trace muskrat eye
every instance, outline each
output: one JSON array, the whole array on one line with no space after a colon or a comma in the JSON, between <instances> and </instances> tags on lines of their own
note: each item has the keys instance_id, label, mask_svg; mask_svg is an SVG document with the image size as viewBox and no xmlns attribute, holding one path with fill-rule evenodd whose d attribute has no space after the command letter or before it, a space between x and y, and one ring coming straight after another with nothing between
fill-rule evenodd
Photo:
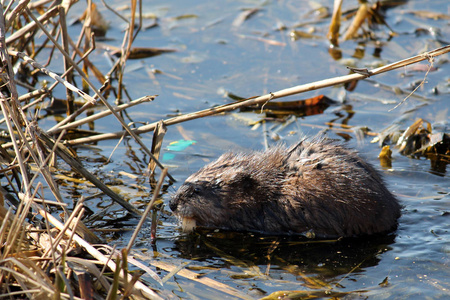
<instances>
[{"instance_id":1,"label":"muskrat eye","mask_svg":"<svg viewBox=\"0 0 450 300\"><path fill-rule=\"evenodd\" d=\"M199 187L194 187L194 193L195 193L197 194L201 192L201 188Z\"/></svg>"}]
</instances>

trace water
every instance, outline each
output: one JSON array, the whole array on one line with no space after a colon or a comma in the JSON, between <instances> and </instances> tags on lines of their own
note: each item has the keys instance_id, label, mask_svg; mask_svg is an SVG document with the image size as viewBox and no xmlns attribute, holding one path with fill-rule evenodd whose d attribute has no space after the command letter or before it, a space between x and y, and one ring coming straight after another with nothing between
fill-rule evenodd
<instances>
[{"instance_id":1,"label":"water","mask_svg":"<svg viewBox=\"0 0 450 300\"><path fill-rule=\"evenodd\" d=\"M303 134L314 135L325 129L329 137L341 140L355 148L382 172L389 188L401 201L403 208L398 230L389 236L326 242L306 242L302 239L223 233L205 235L185 236L179 232L176 221L166 205L161 215L156 244L150 245L149 227L143 229L134 248L145 262L163 262L178 266L188 262L187 269L224 284L251 298L259 298L278 291L303 291L317 297L331 297L384 299L397 298L445 298L449 296L449 237L450 183L447 168L434 169L428 160L406 157L394 150L392 168L382 169L377 157L380 149L370 136L356 138L359 130L341 130L341 123L355 128L369 127L372 132L380 132L393 123L399 123L403 131L418 118L423 118L434 124L441 124L448 133L449 56L435 58L439 70L429 73L426 84L416 92L427 100L412 97L393 112L387 112L406 96L378 87L377 83L410 91L412 83L421 82L426 72L414 72L404 69L373 77L370 81L360 82L352 92L345 92L343 87L334 87L290 97L284 100L297 100L324 94L338 102L320 114L296 117L293 122L280 129L287 119L270 120L258 127L249 124L266 116L257 112L235 112L194 120L170 127L164 141L164 163L170 167L170 172L178 181L170 186L165 186L162 198L165 204L187 176L228 149L264 149L266 142L271 145L278 143L270 137L277 136L286 144L295 143ZM328 53L327 31L330 18L318 19L313 11L318 6L328 6L332 11L331 1L148 1L144 3L145 15L153 13L158 16L158 26L141 32L133 46L174 48L177 52L128 62L124 82L132 100L144 95L159 94L155 101L127 110L126 121L151 123L178 113L187 113L231 102L224 92L229 92L242 97L250 97L317 80L348 74L347 65L370 68L386 62L400 60L443 45L442 41L450 41L448 20L432 20L409 13L416 11L448 12L450 7L447 1L406 1L386 11L386 22L400 35L391 39L387 38L389 30L381 25L375 32L381 43L368 40L360 43L348 41L341 44L342 58L337 60ZM142 210L150 197L149 184L144 175L148 158L133 141L125 139L109 158L118 141L104 141L90 147L77 149L79 156L86 159L85 166ZM123 228L123 232L102 235L109 243L124 247L127 243L137 219L116 219L127 214L105 196L96 196L86 202L91 210L88 223L92 226ZM177 274L167 280L163 288L149 278L143 277L166 297L191 299L234 298L230 295ZM101 11L111 23L105 43L120 46L124 27L113 14L99 5ZM68 181L62 188L63 196L75 201L81 196L96 195L96 189ZM98 132L112 132L120 130L120 125L111 117L91 124ZM295 29L311 33L322 38L291 40L289 34L294 25L308 21L315 22ZM239 26L232 25L244 8L259 8L257 12ZM180 151L166 150L170 142L189 139L197 142ZM95 59L105 73L109 68L99 47ZM432 26L440 31L438 38L426 32ZM143 141L150 146L152 135L142 134ZM344 10L353 8L357 2L344 2ZM49 127L55 122L51 117L44 121ZM158 269L159 276L163 277L169 272ZM288 29L278 30L283 23ZM347 102L339 102L345 94ZM144 24L153 22L145 18Z\"/></svg>"}]
</instances>

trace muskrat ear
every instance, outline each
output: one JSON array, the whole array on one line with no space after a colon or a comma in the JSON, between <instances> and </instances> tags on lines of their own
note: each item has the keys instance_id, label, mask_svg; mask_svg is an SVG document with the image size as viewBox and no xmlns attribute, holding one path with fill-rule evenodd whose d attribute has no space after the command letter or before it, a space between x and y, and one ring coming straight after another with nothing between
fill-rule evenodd
<instances>
[{"instance_id":1,"label":"muskrat ear","mask_svg":"<svg viewBox=\"0 0 450 300\"><path fill-rule=\"evenodd\" d=\"M241 172L236 174L235 174L231 180L231 184L238 187L245 189L250 189L254 188L256 184L256 180L250 175L252 174L246 173Z\"/></svg>"}]
</instances>

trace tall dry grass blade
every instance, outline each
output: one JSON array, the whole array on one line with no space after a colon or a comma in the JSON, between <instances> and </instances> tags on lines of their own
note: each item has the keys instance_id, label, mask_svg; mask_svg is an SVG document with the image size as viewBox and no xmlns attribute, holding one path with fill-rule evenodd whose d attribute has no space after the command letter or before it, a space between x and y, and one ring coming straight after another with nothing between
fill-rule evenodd
<instances>
[{"instance_id":1,"label":"tall dry grass blade","mask_svg":"<svg viewBox=\"0 0 450 300\"><path fill-rule=\"evenodd\" d=\"M0 295L0 297L8 297L14 299L19 299L18 297L24 294L31 295L28 297L32 298L32 296L35 292L36 294L38 293L42 290L39 289L25 289L25 290L13 292L9 292L3 295ZM13 296L18 296L17 298Z\"/></svg>"},{"instance_id":2,"label":"tall dry grass blade","mask_svg":"<svg viewBox=\"0 0 450 300\"><path fill-rule=\"evenodd\" d=\"M19 235L24 231L24 227L25 219L28 215L28 213L33 202L31 200L37 192L37 188L31 196L25 195L24 201L22 201L17 209L17 213L14 217L13 222L11 225L11 230L8 235L7 239L5 243L5 248L2 253L3 257L8 257L10 254L15 253L17 248L20 244L20 240L18 240ZM29 193L28 189L27 190Z\"/></svg>"},{"instance_id":3,"label":"tall dry grass blade","mask_svg":"<svg viewBox=\"0 0 450 300\"><path fill-rule=\"evenodd\" d=\"M64 288L60 291L63 292L66 290L71 300L75 298L73 293L73 289L71 286L70 282L64 273L64 269L63 265L59 265L56 270L57 276L61 280L64 285L62 287Z\"/></svg>"},{"instance_id":4,"label":"tall dry grass blade","mask_svg":"<svg viewBox=\"0 0 450 300\"><path fill-rule=\"evenodd\" d=\"M2 6L0 6L0 57L4 68L6 68L7 80L8 80L7 85L11 94L9 101L0 91L0 106L2 110L11 140L22 177L23 182L22 187L28 187L29 185L28 170L24 160L21 149L20 141L17 140L15 134L14 127L18 129L17 132L27 148L30 149L30 145L27 143L23 133L20 129L27 124L25 115L19 106L17 91L14 80L14 74L9 55L6 49L4 15ZM25 190L28 196L29 191Z\"/></svg>"},{"instance_id":5,"label":"tall dry grass blade","mask_svg":"<svg viewBox=\"0 0 450 300\"><path fill-rule=\"evenodd\" d=\"M43 212L42 217L44 218L45 224L46 225L45 229L47 232L47 237L48 237L47 241L50 245L47 249L46 254L45 252L43 257L45 257L49 252L51 261L50 260L46 261L43 265L43 268L46 268L47 264L48 263L52 262L54 267L58 266L57 257L57 252L59 253L63 253L63 246L59 242L55 242L55 240L52 235L51 230L50 222L48 221L48 217L49 215L47 207L45 205L45 201L44 204L42 211ZM58 284L55 284L57 289L58 291Z\"/></svg>"},{"instance_id":6,"label":"tall dry grass blade","mask_svg":"<svg viewBox=\"0 0 450 300\"><path fill-rule=\"evenodd\" d=\"M151 200L147 206L136 228L133 233L132 237L131 237L127 246L126 249L128 253L130 252L139 232L143 225L148 215L148 214L153 207L154 203L159 195L160 190L165 178L167 174L167 169L164 169L161 173L158 183L153 191L153 195Z\"/></svg>"},{"instance_id":7,"label":"tall dry grass blade","mask_svg":"<svg viewBox=\"0 0 450 300\"><path fill-rule=\"evenodd\" d=\"M100 99L105 106L111 111L114 116L120 123L124 128L128 134L132 136L133 138L151 158L158 166L161 170L165 167L155 158L151 152L138 136L134 133L119 114L115 112L113 108L99 92L92 83L87 77L85 73L78 67L60 45L55 41L51 35L34 16L30 10L26 8L27 13L36 23L40 28L54 44L56 47L72 65L76 69L79 74L86 82L89 86L96 94ZM77 89L78 90L74 90L81 96L89 99L94 100L92 97L82 91ZM167 176L173 181L176 181L168 172ZM70 84L66 87L70 88ZM65 81L61 82L64 83Z\"/></svg>"},{"instance_id":8,"label":"tall dry grass blade","mask_svg":"<svg viewBox=\"0 0 450 300\"><path fill-rule=\"evenodd\" d=\"M27 283L32 283L35 287L39 287L43 289L48 293L53 294L53 286L51 281L47 274L44 272L30 260L25 258L20 260L14 257L9 257L2 260L1 263L3 265L10 263L14 266L16 271L12 272L14 276L21 278L26 279Z\"/></svg>"},{"instance_id":9,"label":"tall dry grass blade","mask_svg":"<svg viewBox=\"0 0 450 300\"><path fill-rule=\"evenodd\" d=\"M121 101L123 92L123 76L125 68L126 62L129 56L131 47L134 40L134 34L133 34L135 26L136 2L136 0L131 0L130 15L130 20L128 24L128 28L124 37L124 38L121 50L121 55L119 60L120 62L118 68L118 82L117 101Z\"/></svg>"},{"instance_id":10,"label":"tall dry grass blade","mask_svg":"<svg viewBox=\"0 0 450 300\"><path fill-rule=\"evenodd\" d=\"M39 139L39 129L34 122L30 127L30 134L39 156L39 160L35 160L35 162L38 166L38 170L35 174L30 181L30 185L37 178L40 173L43 176L48 186L58 202L62 204L64 203L57 184L51 174L48 164L49 159L54 155L57 146L64 135L64 130L60 135L55 142L53 147L50 150L47 156L45 156L41 147L42 145ZM90 242L98 243L101 240L93 233L81 222L77 228L77 232ZM67 217L69 214L68 210L66 209L65 205L60 205Z\"/></svg>"},{"instance_id":11,"label":"tall dry grass blade","mask_svg":"<svg viewBox=\"0 0 450 300\"><path fill-rule=\"evenodd\" d=\"M67 30L66 17L66 11L64 7L59 7L59 19L60 23L61 35L63 49L67 52L69 52L69 44L68 40L69 38ZM66 100L67 107L66 111L67 115L71 115L74 111L74 97L72 91L66 87L66 95L67 99ZM73 82L73 75L72 68L70 68L70 62L64 57L64 68L66 76L66 81L72 84Z\"/></svg>"},{"instance_id":12,"label":"tall dry grass blade","mask_svg":"<svg viewBox=\"0 0 450 300\"><path fill-rule=\"evenodd\" d=\"M62 239L65 235L66 234L66 230L70 228L73 232L75 232L76 226L72 226L72 221L80 216L84 210L83 207L83 201L79 201L76 206L72 213L68 219L64 224L64 226L60 231L57 236L53 239L53 243L52 247L48 249L43 253L42 257L46 257L49 253L54 253L57 249L54 247L60 247L60 243ZM48 215L47 214L44 218L48 221L47 217ZM70 241L66 244L70 247ZM70 238L72 238L72 235L70 235Z\"/></svg>"},{"instance_id":13,"label":"tall dry grass blade","mask_svg":"<svg viewBox=\"0 0 450 300\"><path fill-rule=\"evenodd\" d=\"M128 268L128 260L127 262L128 253L127 249L122 249L121 252L122 265L121 265L123 273L122 277L124 281L123 284L123 285L126 289L128 285L128 277L129 273Z\"/></svg>"},{"instance_id":14,"label":"tall dry grass blade","mask_svg":"<svg viewBox=\"0 0 450 300\"><path fill-rule=\"evenodd\" d=\"M77 230L81 223L81 219L83 216L85 212L85 208L83 207L78 214L71 223L72 231L72 233L69 238L66 244L70 246L73 240L74 234L77 233ZM70 251L69 249L68 251Z\"/></svg>"},{"instance_id":15,"label":"tall dry grass blade","mask_svg":"<svg viewBox=\"0 0 450 300\"><path fill-rule=\"evenodd\" d=\"M118 268L117 267L113 260L111 260L90 244L83 239L77 234L74 235L70 229L65 230L65 234L69 236L73 234L73 235L73 240L86 250L87 252L95 258L101 263L107 266L114 271ZM135 285L133 291L134 293L141 294L148 298L161 300L162 298L158 295L152 290L144 284L138 280ZM65 227L61 222L51 215L47 215L48 221L53 225L60 230L61 230ZM42 208L36 207L36 209L42 217L46 214ZM130 280L133 278L129 275L128 280Z\"/></svg>"},{"instance_id":16,"label":"tall dry grass blade","mask_svg":"<svg viewBox=\"0 0 450 300\"><path fill-rule=\"evenodd\" d=\"M77 160L65 146L60 143L56 143L57 147L55 149L56 154L60 157L75 170L82 175L88 180L101 190L113 200L134 215L140 216L141 212L129 203L124 200L118 195L115 193L96 177L83 167L81 163ZM39 139L46 145L50 148L54 148L55 143L47 134L40 130Z\"/></svg>"},{"instance_id":17,"label":"tall dry grass blade","mask_svg":"<svg viewBox=\"0 0 450 300\"><path fill-rule=\"evenodd\" d=\"M106 298L106 300L114 300L117 298L117 294L119 287L119 282L121 267L123 263L124 262L121 263L120 257L117 257L115 262L116 266L117 266L115 272L114 270L114 275L112 284L110 289Z\"/></svg>"},{"instance_id":18,"label":"tall dry grass blade","mask_svg":"<svg viewBox=\"0 0 450 300\"><path fill-rule=\"evenodd\" d=\"M185 269L181 269L177 274L183 277L196 282L200 283L209 287L230 295L237 298L242 299L254 299L249 296L234 288L222 283L206 277L199 277L197 273ZM174 269L177 269L177 266L172 265L162 261L152 261L151 264L155 267L163 269L171 273Z\"/></svg>"},{"instance_id":19,"label":"tall dry grass blade","mask_svg":"<svg viewBox=\"0 0 450 300\"><path fill-rule=\"evenodd\" d=\"M12 222L13 221L9 218L12 218L12 210L11 206L7 211L4 207L5 206L0 206L0 219L1 223L0 232L0 245L4 245L4 241L6 241L7 235L7 231L10 230L10 226ZM2 254L0 257L3 258Z\"/></svg>"},{"instance_id":20,"label":"tall dry grass blade","mask_svg":"<svg viewBox=\"0 0 450 300\"><path fill-rule=\"evenodd\" d=\"M18 93L15 85L13 68L7 49L7 44L5 39L6 33L4 15L3 6L0 6L0 58L2 63L2 67L5 72L6 70L7 77L8 79L7 86L11 94L11 105L16 111L19 106L18 97ZM17 111L20 124L24 123L25 116L22 111Z\"/></svg>"}]
</instances>

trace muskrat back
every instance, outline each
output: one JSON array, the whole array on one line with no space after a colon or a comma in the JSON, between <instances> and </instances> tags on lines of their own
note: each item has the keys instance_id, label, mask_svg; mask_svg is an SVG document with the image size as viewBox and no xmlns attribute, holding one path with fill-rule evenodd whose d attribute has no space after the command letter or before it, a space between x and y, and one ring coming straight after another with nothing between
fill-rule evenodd
<instances>
[{"instance_id":1,"label":"muskrat back","mask_svg":"<svg viewBox=\"0 0 450 300\"><path fill-rule=\"evenodd\" d=\"M217 228L236 231L250 231L271 234L300 234L322 238L345 237L372 234L395 230L400 213L400 206L397 200L386 188L380 175L374 168L359 157L354 150L348 149L337 143L321 138L317 138L311 141L303 141L289 148L278 146L263 152L237 153L228 152L190 176L170 201L170 207L182 222L183 229L190 232L194 227Z\"/></svg>"}]
</instances>

